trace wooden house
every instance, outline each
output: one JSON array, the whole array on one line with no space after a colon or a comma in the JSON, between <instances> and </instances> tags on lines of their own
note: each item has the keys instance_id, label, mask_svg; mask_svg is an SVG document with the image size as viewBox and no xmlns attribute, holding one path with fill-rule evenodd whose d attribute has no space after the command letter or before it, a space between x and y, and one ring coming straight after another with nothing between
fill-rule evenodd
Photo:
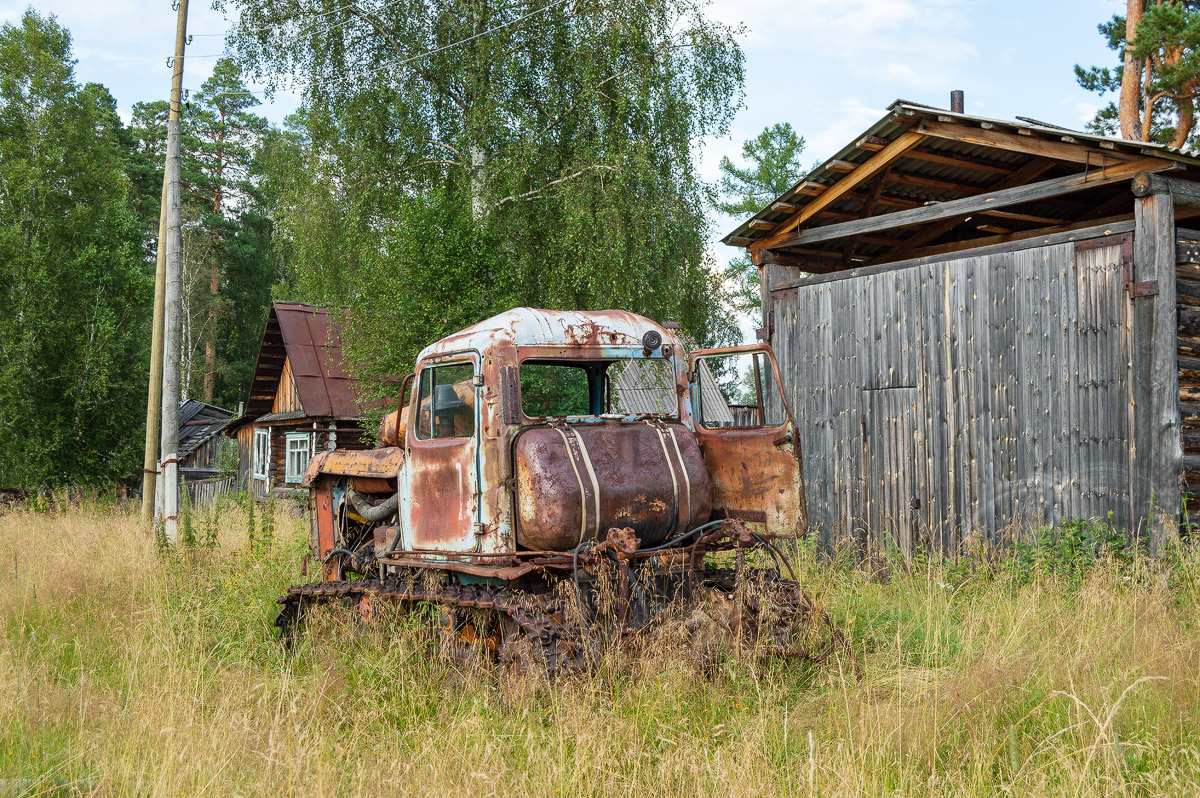
<instances>
[{"instance_id":1,"label":"wooden house","mask_svg":"<svg viewBox=\"0 0 1200 798\"><path fill-rule=\"evenodd\" d=\"M179 415L179 471L185 482L216 477L220 469L220 456L224 445L230 442L220 434L234 414L230 411L195 399L181 401Z\"/></svg>"},{"instance_id":2,"label":"wooden house","mask_svg":"<svg viewBox=\"0 0 1200 798\"><path fill-rule=\"evenodd\" d=\"M298 488L309 459L318 451L336 448L361 448L362 420L354 383L342 366L340 327L336 317L325 309L294 303L272 302L244 412L225 427L226 434L237 439L239 485L260 498Z\"/></svg>"},{"instance_id":3,"label":"wooden house","mask_svg":"<svg viewBox=\"0 0 1200 798\"><path fill-rule=\"evenodd\" d=\"M809 519L825 543L893 543L908 553L919 547L954 552L972 537L991 539L1069 519L1100 519L1143 536L1155 547L1184 521L1200 474L1200 234L1187 228L1200 210L1200 160L1164 146L1091 135L1028 119L996 120L963 114L960 94L949 111L898 100L879 121L725 238L725 243L747 249L759 269L763 311L761 337L773 345L801 436Z\"/></svg>"},{"instance_id":4,"label":"wooden house","mask_svg":"<svg viewBox=\"0 0 1200 798\"><path fill-rule=\"evenodd\" d=\"M222 473L236 449L234 443L221 434L223 430L233 416L234 412L194 399L181 401L179 413L179 475L193 505L213 501L218 494L226 492L232 488L234 481L229 475ZM156 499L161 501L161 494L156 491Z\"/></svg>"}]
</instances>

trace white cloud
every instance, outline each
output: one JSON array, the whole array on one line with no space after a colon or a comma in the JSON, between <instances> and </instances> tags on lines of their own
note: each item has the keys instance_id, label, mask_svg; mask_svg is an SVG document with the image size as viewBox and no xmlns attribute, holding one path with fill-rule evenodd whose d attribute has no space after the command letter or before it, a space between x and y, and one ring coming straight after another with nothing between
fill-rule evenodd
<instances>
[{"instance_id":1,"label":"white cloud","mask_svg":"<svg viewBox=\"0 0 1200 798\"><path fill-rule=\"evenodd\" d=\"M958 0L797 0L788 3L777 0L716 0L710 7L710 17L730 25L745 23L749 32L743 43L747 53L766 52L780 63L819 65L821 75L839 75L841 80L858 79L877 80L881 77L911 90L943 87L954 75L955 67L978 53L968 40L970 25L962 12L969 3Z\"/></svg>"}]
</instances>

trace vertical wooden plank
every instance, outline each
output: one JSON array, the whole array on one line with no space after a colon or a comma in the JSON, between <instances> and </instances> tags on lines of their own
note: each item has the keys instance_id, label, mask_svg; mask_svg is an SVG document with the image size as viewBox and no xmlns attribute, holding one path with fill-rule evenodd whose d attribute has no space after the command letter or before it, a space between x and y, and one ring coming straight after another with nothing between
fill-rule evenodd
<instances>
[{"instance_id":1,"label":"vertical wooden plank","mask_svg":"<svg viewBox=\"0 0 1200 798\"><path fill-rule=\"evenodd\" d=\"M995 502L990 540L995 543L997 533L1011 522L1013 511L1013 501L1015 458L1015 415L1013 406L1015 347L1015 322L1013 300L1013 271L1011 254L1005 253L989 257L989 369L992 385L993 447L992 480L995 485Z\"/></svg>"},{"instance_id":2,"label":"vertical wooden plank","mask_svg":"<svg viewBox=\"0 0 1200 798\"><path fill-rule=\"evenodd\" d=\"M1133 271L1135 283L1157 282L1157 292L1133 298L1135 320L1134 369L1139 378L1145 378L1146 384L1140 385L1135 403L1135 506L1144 519L1152 505L1154 512L1148 523L1146 544L1157 554L1166 536L1176 534L1180 501L1179 480L1182 469L1178 391L1174 210L1171 194L1154 194L1135 199L1135 222Z\"/></svg>"},{"instance_id":3,"label":"vertical wooden plank","mask_svg":"<svg viewBox=\"0 0 1200 798\"><path fill-rule=\"evenodd\" d=\"M971 305L973 320L973 346L972 367L974 371L973 388L976 397L977 461L975 475L978 485L978 506L975 516L975 530L982 540L994 529L996 510L996 481L994 476L995 438L993 413L995 373L991 363L991 283L994 267L994 258L980 258L971 298Z\"/></svg>"}]
</instances>

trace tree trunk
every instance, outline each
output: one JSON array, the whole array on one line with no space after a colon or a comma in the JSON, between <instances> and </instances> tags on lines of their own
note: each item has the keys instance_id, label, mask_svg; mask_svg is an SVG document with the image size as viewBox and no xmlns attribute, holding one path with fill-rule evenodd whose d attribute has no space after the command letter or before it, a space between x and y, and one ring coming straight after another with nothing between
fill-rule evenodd
<instances>
[{"instance_id":1,"label":"tree trunk","mask_svg":"<svg viewBox=\"0 0 1200 798\"><path fill-rule=\"evenodd\" d=\"M1126 22L1126 45L1121 88L1118 107L1121 136L1127 139L1144 138L1142 131L1143 125L1141 104L1144 61L1134 58L1130 43L1136 38L1136 31L1142 17L1144 8L1144 0L1128 0Z\"/></svg>"},{"instance_id":2,"label":"tree trunk","mask_svg":"<svg viewBox=\"0 0 1200 798\"><path fill-rule=\"evenodd\" d=\"M208 329L206 333L205 352L205 370L203 384L204 402L211 403L214 397L215 371L216 356L214 339L215 335L216 313L215 307L210 306L208 314ZM214 303L219 287L219 270L214 256L210 263L210 274L209 287Z\"/></svg>"},{"instance_id":3,"label":"tree trunk","mask_svg":"<svg viewBox=\"0 0 1200 798\"><path fill-rule=\"evenodd\" d=\"M217 319L216 300L219 290L219 268L215 251L210 262L210 302L205 339L205 370L203 384L204 402L212 403L214 395L216 359L215 348L216 325ZM218 216L221 212L221 183L224 163L223 152L219 150L217 154L216 171L216 183L214 193L213 213ZM223 105L220 112L222 133L218 134L218 141L222 143L224 139L225 111Z\"/></svg>"},{"instance_id":4,"label":"tree trunk","mask_svg":"<svg viewBox=\"0 0 1200 798\"><path fill-rule=\"evenodd\" d=\"M481 221L487 213L486 182L487 154L483 148L474 146L470 150L470 187L472 214L473 218L477 223Z\"/></svg>"},{"instance_id":5,"label":"tree trunk","mask_svg":"<svg viewBox=\"0 0 1200 798\"><path fill-rule=\"evenodd\" d=\"M1195 109L1194 100L1190 98L1178 100L1178 123L1175 136L1169 146L1176 148L1182 148L1186 145L1195 121ZM1189 85L1188 91L1195 90Z\"/></svg>"}]
</instances>

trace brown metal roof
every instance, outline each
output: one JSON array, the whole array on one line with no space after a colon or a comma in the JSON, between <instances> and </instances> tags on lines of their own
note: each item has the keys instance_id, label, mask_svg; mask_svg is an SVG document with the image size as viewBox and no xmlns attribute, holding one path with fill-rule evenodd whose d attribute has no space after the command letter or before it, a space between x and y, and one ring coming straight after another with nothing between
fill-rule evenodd
<instances>
[{"instance_id":1,"label":"brown metal roof","mask_svg":"<svg viewBox=\"0 0 1200 798\"><path fill-rule=\"evenodd\" d=\"M752 247L784 230L806 230L986 193L1009 185L1022 168L1040 163L1046 167L1024 183L1075 174L1141 158L1170 160L1189 170L1200 166L1197 158L1162 145L1087 134L1030 120L998 120L958 113L898 100L878 122L722 239L731 246ZM980 239L1003 231L1016 235L1042 228L1087 221L1099 210L1109 214L1127 198L1131 215L1133 198L1127 186L1109 186L1031 202L999 212L981 212L921 243L925 245ZM893 259L917 246L909 241L920 229L913 227L803 248L772 244L767 246L806 255L839 258L843 269ZM886 146L911 133L923 134L917 145L902 152L887 168L796 226L797 215L840 181L849 178Z\"/></svg>"},{"instance_id":2,"label":"brown metal roof","mask_svg":"<svg viewBox=\"0 0 1200 798\"><path fill-rule=\"evenodd\" d=\"M244 416L229 423L228 431L248 421L270 413L282 376L285 359L290 364L298 396L306 417L359 419L362 415L356 392L356 381L349 376L342 363L340 321L329 310L300 303L272 302L265 327Z\"/></svg>"}]
</instances>

